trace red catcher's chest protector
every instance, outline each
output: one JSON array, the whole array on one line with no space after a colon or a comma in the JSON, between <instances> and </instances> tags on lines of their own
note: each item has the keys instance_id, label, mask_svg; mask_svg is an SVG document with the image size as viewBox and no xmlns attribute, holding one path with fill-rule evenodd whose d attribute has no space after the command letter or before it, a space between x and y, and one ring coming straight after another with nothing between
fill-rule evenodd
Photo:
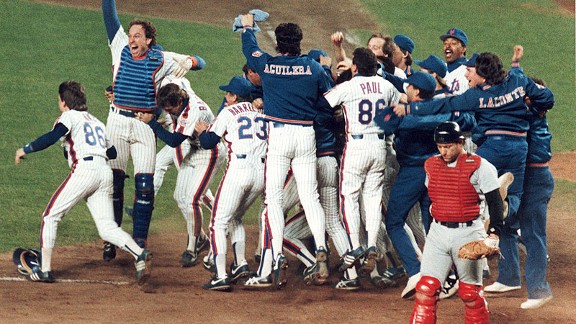
<instances>
[{"instance_id":1,"label":"red catcher's chest protector","mask_svg":"<svg viewBox=\"0 0 576 324\"><path fill-rule=\"evenodd\" d=\"M477 155L460 154L455 167L448 167L442 157L438 155L427 159L424 166L429 179L428 188L428 193L431 200L431 214L436 221L449 222L467 222L478 217L480 210L480 201L479 196L470 181L470 177L480 166L481 158Z\"/></svg>"}]
</instances>

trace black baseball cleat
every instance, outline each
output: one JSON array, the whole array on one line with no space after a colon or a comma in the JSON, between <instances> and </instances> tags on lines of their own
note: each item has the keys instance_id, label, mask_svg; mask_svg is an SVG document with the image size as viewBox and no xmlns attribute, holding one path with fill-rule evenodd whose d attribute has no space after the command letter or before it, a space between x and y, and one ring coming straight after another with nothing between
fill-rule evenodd
<instances>
[{"instance_id":1,"label":"black baseball cleat","mask_svg":"<svg viewBox=\"0 0 576 324\"><path fill-rule=\"evenodd\" d=\"M204 285L203 284L203 289L209 290L220 291L228 292L232 291L232 288L230 284L230 280L226 277L227 278L218 278L214 277L211 281Z\"/></svg>"},{"instance_id":2,"label":"black baseball cleat","mask_svg":"<svg viewBox=\"0 0 576 324\"><path fill-rule=\"evenodd\" d=\"M275 288L279 290L285 288L287 281L287 275L288 261L284 255L279 255L274 266L273 272L274 276L274 278L273 283Z\"/></svg>"},{"instance_id":3,"label":"black baseball cleat","mask_svg":"<svg viewBox=\"0 0 576 324\"><path fill-rule=\"evenodd\" d=\"M28 278L32 281L48 283L52 283L55 282L55 278L53 276L51 271L44 272L40 269L42 268L35 266L32 270L32 272Z\"/></svg>"},{"instance_id":4,"label":"black baseball cleat","mask_svg":"<svg viewBox=\"0 0 576 324\"><path fill-rule=\"evenodd\" d=\"M360 258L364 256L364 250L361 246L355 249L356 250L346 252L342 257L342 262L338 269L341 273L345 271L357 262Z\"/></svg>"},{"instance_id":5,"label":"black baseball cleat","mask_svg":"<svg viewBox=\"0 0 576 324\"><path fill-rule=\"evenodd\" d=\"M197 245L196 249L198 253L209 247L209 238L207 235L201 234L199 238L198 237Z\"/></svg>"},{"instance_id":6,"label":"black baseball cleat","mask_svg":"<svg viewBox=\"0 0 576 324\"><path fill-rule=\"evenodd\" d=\"M232 283L236 283L239 279L246 277L250 275L250 272L249 267L246 261L242 261L239 265L235 265L233 262L230 266L231 281Z\"/></svg>"},{"instance_id":7,"label":"black baseball cleat","mask_svg":"<svg viewBox=\"0 0 576 324\"><path fill-rule=\"evenodd\" d=\"M187 250L185 251L184 251L179 262L180 263L182 267L191 267L195 265L197 261L197 254L196 254L191 251Z\"/></svg>"},{"instance_id":8,"label":"black baseball cleat","mask_svg":"<svg viewBox=\"0 0 576 324\"><path fill-rule=\"evenodd\" d=\"M104 242L103 249L103 260L106 261L110 261L116 258L116 246L109 242Z\"/></svg>"},{"instance_id":9,"label":"black baseball cleat","mask_svg":"<svg viewBox=\"0 0 576 324\"><path fill-rule=\"evenodd\" d=\"M151 275L152 259L152 253L148 250L144 250L140 256L139 255L135 263L136 271L136 280L138 285L144 285L147 281Z\"/></svg>"}]
</instances>

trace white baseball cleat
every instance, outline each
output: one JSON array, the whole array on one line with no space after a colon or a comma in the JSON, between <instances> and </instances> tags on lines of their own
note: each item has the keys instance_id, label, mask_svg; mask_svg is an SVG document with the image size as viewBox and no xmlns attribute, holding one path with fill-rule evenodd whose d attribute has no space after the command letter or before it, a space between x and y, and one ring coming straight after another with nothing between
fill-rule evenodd
<instances>
[{"instance_id":1,"label":"white baseball cleat","mask_svg":"<svg viewBox=\"0 0 576 324\"><path fill-rule=\"evenodd\" d=\"M553 297L554 296L548 296L543 298L537 299L529 299L521 304L521 309L534 309L539 308L550 301Z\"/></svg>"},{"instance_id":2,"label":"white baseball cleat","mask_svg":"<svg viewBox=\"0 0 576 324\"><path fill-rule=\"evenodd\" d=\"M494 282L494 283L490 285L485 287L484 290L485 292L494 293L501 293L520 289L522 287L520 286L509 286L502 284L498 282Z\"/></svg>"}]
</instances>

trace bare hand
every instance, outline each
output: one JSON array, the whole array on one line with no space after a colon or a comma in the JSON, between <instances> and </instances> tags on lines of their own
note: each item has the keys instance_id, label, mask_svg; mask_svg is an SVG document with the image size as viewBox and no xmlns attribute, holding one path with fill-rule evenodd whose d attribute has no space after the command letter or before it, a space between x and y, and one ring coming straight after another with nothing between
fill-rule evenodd
<instances>
[{"instance_id":1,"label":"bare hand","mask_svg":"<svg viewBox=\"0 0 576 324\"><path fill-rule=\"evenodd\" d=\"M343 33L339 31L337 31L331 35L331 39L332 43L335 47L342 47L342 43L344 39Z\"/></svg>"},{"instance_id":2,"label":"bare hand","mask_svg":"<svg viewBox=\"0 0 576 324\"><path fill-rule=\"evenodd\" d=\"M253 27L254 25L254 15L252 14L246 14L241 16L241 22L244 27Z\"/></svg>"},{"instance_id":3,"label":"bare hand","mask_svg":"<svg viewBox=\"0 0 576 324\"><path fill-rule=\"evenodd\" d=\"M209 124L202 120L197 120L196 124L195 125L195 132L198 134L200 134L207 129L208 129L209 125Z\"/></svg>"},{"instance_id":4,"label":"bare hand","mask_svg":"<svg viewBox=\"0 0 576 324\"><path fill-rule=\"evenodd\" d=\"M105 90L104 94L107 100L111 103L113 102L114 96L113 92L111 91L109 91Z\"/></svg>"},{"instance_id":5,"label":"bare hand","mask_svg":"<svg viewBox=\"0 0 576 324\"><path fill-rule=\"evenodd\" d=\"M406 115L407 113L406 108L406 104L400 103L396 103L391 105L391 108L392 106L394 112L397 116L402 117Z\"/></svg>"},{"instance_id":6,"label":"bare hand","mask_svg":"<svg viewBox=\"0 0 576 324\"><path fill-rule=\"evenodd\" d=\"M155 115L152 113L139 112L135 113L135 118L145 123L149 123L154 117Z\"/></svg>"},{"instance_id":7,"label":"bare hand","mask_svg":"<svg viewBox=\"0 0 576 324\"><path fill-rule=\"evenodd\" d=\"M349 70L352 66L352 60L351 60L347 58L346 59L342 61L337 64L337 69L340 70Z\"/></svg>"},{"instance_id":8,"label":"bare hand","mask_svg":"<svg viewBox=\"0 0 576 324\"><path fill-rule=\"evenodd\" d=\"M23 149L24 148L21 148L16 151L15 160L15 164L17 165L19 164L21 159L24 159L26 154Z\"/></svg>"},{"instance_id":9,"label":"bare hand","mask_svg":"<svg viewBox=\"0 0 576 324\"><path fill-rule=\"evenodd\" d=\"M252 104L253 108L255 108L258 112L262 112L263 108L263 102L262 98L257 98L253 100Z\"/></svg>"},{"instance_id":10,"label":"bare hand","mask_svg":"<svg viewBox=\"0 0 576 324\"><path fill-rule=\"evenodd\" d=\"M512 63L513 62L520 62L523 56L523 47L520 45L515 45L513 49Z\"/></svg>"}]
</instances>

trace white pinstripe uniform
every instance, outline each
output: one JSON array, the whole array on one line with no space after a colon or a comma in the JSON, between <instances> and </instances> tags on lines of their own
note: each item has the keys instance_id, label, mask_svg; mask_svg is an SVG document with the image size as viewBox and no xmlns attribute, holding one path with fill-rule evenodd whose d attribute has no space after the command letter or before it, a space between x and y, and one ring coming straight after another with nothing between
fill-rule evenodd
<instances>
[{"instance_id":1,"label":"white pinstripe uniform","mask_svg":"<svg viewBox=\"0 0 576 324\"><path fill-rule=\"evenodd\" d=\"M104 131L104 124L86 111L69 110L62 113L56 123L62 123L69 131L63 139L68 156L68 162L71 167L71 172L54 193L43 214L41 229L41 240L40 244L43 249L52 249L55 245L58 224L61 220L80 200L85 199L101 238L129 252L136 258L143 250L134 241L131 236L120 228L114 220L112 200L112 171L107 162L106 151L109 144ZM50 271L50 257L42 261L42 272Z\"/></svg>"},{"instance_id":2,"label":"white pinstripe uniform","mask_svg":"<svg viewBox=\"0 0 576 324\"><path fill-rule=\"evenodd\" d=\"M197 136L194 132L195 121L202 120L209 123L215 118L208 105L195 94L186 78L177 78L169 77L161 84L176 83L189 94L189 104L183 110L178 118L175 131L187 136L191 147L190 153L185 156L178 173L174 197L187 223L188 240L187 249L195 254L197 242L201 232L203 214L200 204L209 187L213 178L225 160L225 147L220 143L212 151L201 148Z\"/></svg>"},{"instance_id":3,"label":"white pinstripe uniform","mask_svg":"<svg viewBox=\"0 0 576 324\"><path fill-rule=\"evenodd\" d=\"M368 234L368 246L375 246L380 225L382 220L381 205L386 157L386 147L384 136L379 128L373 121L376 110L399 101L400 95L391 83L378 76L366 77L357 75L349 81L340 84L325 94L327 101L334 107L340 104L344 104L347 140L341 163L340 194L340 202L345 227L349 236L350 249L354 250L360 246L359 234L360 230L360 217L359 200L361 195L366 215L366 230Z\"/></svg>"},{"instance_id":4,"label":"white pinstripe uniform","mask_svg":"<svg viewBox=\"0 0 576 324\"><path fill-rule=\"evenodd\" d=\"M466 66L462 65L457 68L451 72L447 72L444 78L449 89L453 95L458 95L464 92L469 89L468 81L465 77L466 70Z\"/></svg>"},{"instance_id":5,"label":"white pinstripe uniform","mask_svg":"<svg viewBox=\"0 0 576 324\"><path fill-rule=\"evenodd\" d=\"M243 102L224 107L207 131L214 133L223 139L228 149L228 165L220 183L216 196L210 225L211 241L218 277L223 278L227 276L225 263L227 250L226 233L232 220L236 230L231 229L232 235L232 245L235 249L235 262L237 266L245 261L245 237L242 220L244 214L257 197L262 196L264 189L264 160L266 153L267 125L263 115L256 111L249 102Z\"/></svg>"},{"instance_id":6,"label":"white pinstripe uniform","mask_svg":"<svg viewBox=\"0 0 576 324\"><path fill-rule=\"evenodd\" d=\"M164 176L170 166L174 164L178 171L179 171L185 157L190 153L191 147L189 141L184 141L177 148L173 148L166 144L156 155L156 166L154 176L154 188L155 194L156 196L163 183ZM214 203L214 197L210 189L208 189L202 198L202 204L211 211ZM173 132L176 126L175 118L176 120L178 118L165 112L165 124L167 129ZM174 78L171 76L166 77L169 79Z\"/></svg>"},{"instance_id":7,"label":"white pinstripe uniform","mask_svg":"<svg viewBox=\"0 0 576 324\"><path fill-rule=\"evenodd\" d=\"M111 168L126 171L129 156L131 155L134 165L134 174L143 173L153 173L155 168L156 144L156 139L152 129L142 122L134 118L127 117L121 114L126 109L116 106L114 103L110 105L110 111L107 121L107 133L117 150L118 154L116 159L110 161ZM157 92L162 82L165 77L171 74L178 64L174 59L177 58L184 60L189 56L166 51L162 51L164 62L154 74L153 81ZM109 46L112 54L113 76L115 80L120 66L121 53L124 47L128 45L128 37L121 25Z\"/></svg>"},{"instance_id":8,"label":"white pinstripe uniform","mask_svg":"<svg viewBox=\"0 0 576 324\"><path fill-rule=\"evenodd\" d=\"M343 227L342 220L338 207L338 165L336 159L331 156L325 156L317 158L317 169L318 189L320 200L326 216L326 230L331 238L338 253L341 257L349 249L349 245L346 232ZM315 262L315 258L302 241L313 236L305 217L305 213L301 212L296 214L286 222L284 233L284 249L291 253L304 263L309 268ZM297 185L293 177L290 177L284 189L284 211L286 215L298 202Z\"/></svg>"}]
</instances>

